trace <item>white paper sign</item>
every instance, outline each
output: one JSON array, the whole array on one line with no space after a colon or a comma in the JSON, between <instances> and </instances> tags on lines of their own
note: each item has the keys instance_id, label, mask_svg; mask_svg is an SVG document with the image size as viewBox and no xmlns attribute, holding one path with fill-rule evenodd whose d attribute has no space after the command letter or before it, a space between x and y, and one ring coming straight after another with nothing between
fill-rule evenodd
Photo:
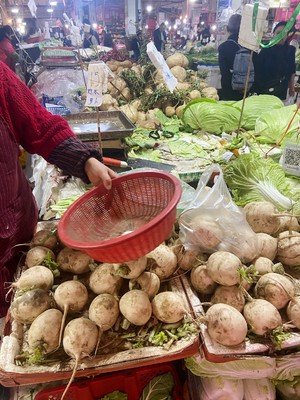
<instances>
[{"instance_id":1,"label":"white paper sign","mask_svg":"<svg viewBox=\"0 0 300 400\"><path fill-rule=\"evenodd\" d=\"M88 71L87 94L86 99L85 106L90 107L99 107L102 103L102 98L103 93L107 91L108 77L109 75L114 76L114 75L104 62L100 61L101 62L93 62L89 64Z\"/></svg>"},{"instance_id":2,"label":"white paper sign","mask_svg":"<svg viewBox=\"0 0 300 400\"><path fill-rule=\"evenodd\" d=\"M27 4L32 16L32 17L36 17L36 14L37 8L36 4L34 0L29 0L28 4Z\"/></svg>"},{"instance_id":3,"label":"white paper sign","mask_svg":"<svg viewBox=\"0 0 300 400\"><path fill-rule=\"evenodd\" d=\"M149 42L147 45L147 53L150 59L153 64L157 69L162 71L162 74L166 84L171 93L172 92L173 92L176 87L178 82L177 80L172 73L165 60L163 56L156 48L153 42Z\"/></svg>"}]
</instances>

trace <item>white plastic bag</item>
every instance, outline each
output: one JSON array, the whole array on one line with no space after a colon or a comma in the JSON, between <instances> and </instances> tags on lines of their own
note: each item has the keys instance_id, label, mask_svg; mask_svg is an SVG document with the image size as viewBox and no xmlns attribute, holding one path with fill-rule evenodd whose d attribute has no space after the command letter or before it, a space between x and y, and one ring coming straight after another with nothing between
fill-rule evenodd
<instances>
[{"instance_id":1,"label":"white plastic bag","mask_svg":"<svg viewBox=\"0 0 300 400\"><path fill-rule=\"evenodd\" d=\"M257 237L249 225L243 212L233 201L230 194L223 177L223 172L219 165L213 164L204 171L198 184L193 201L191 203L188 210L184 211L179 218L180 234L180 238L186 249L207 253L212 253L216 251L227 251L233 253L244 263L248 263L255 259L259 252L259 246ZM212 176L215 176L213 187L209 189L207 186Z\"/></svg>"}]
</instances>

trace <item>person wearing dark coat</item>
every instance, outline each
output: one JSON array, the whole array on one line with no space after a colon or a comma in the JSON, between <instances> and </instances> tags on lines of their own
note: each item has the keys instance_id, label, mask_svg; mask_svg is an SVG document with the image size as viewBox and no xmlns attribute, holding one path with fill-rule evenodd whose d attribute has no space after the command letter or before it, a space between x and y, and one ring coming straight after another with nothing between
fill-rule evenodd
<instances>
[{"instance_id":1,"label":"person wearing dark coat","mask_svg":"<svg viewBox=\"0 0 300 400\"><path fill-rule=\"evenodd\" d=\"M295 74L296 70L295 59L295 47L288 44L289 34L277 44L271 47L262 49L259 54L254 54L255 81L252 91L258 94L267 94L274 95L283 100L287 99L287 94L292 97L295 95ZM286 24L286 21L280 21L275 27L273 31L275 36L282 31Z\"/></svg>"},{"instance_id":2,"label":"person wearing dark coat","mask_svg":"<svg viewBox=\"0 0 300 400\"><path fill-rule=\"evenodd\" d=\"M164 50L164 46L167 40L167 36L165 31L166 27L165 23L161 23L159 27L153 32L153 38L155 46L159 52L163 52Z\"/></svg>"},{"instance_id":3,"label":"person wearing dark coat","mask_svg":"<svg viewBox=\"0 0 300 400\"><path fill-rule=\"evenodd\" d=\"M231 85L233 66L235 56L240 47L238 44L238 38L241 20L241 15L237 14L233 14L230 18L228 22L227 30L229 34L228 39L219 46L218 51L219 66L221 75L221 89L219 94L221 100L241 100L243 97L243 92L239 91L233 90Z\"/></svg>"}]
</instances>

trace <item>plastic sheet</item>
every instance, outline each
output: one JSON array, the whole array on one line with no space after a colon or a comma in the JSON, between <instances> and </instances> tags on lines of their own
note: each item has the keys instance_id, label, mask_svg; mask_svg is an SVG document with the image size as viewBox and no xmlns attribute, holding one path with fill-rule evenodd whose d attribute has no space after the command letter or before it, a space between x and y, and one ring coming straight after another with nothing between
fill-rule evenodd
<instances>
[{"instance_id":1,"label":"plastic sheet","mask_svg":"<svg viewBox=\"0 0 300 400\"><path fill-rule=\"evenodd\" d=\"M83 104L76 102L74 98L76 91L82 89L87 81L87 72L79 69L67 68L56 68L54 69L47 69L40 74L38 78L38 82L32 86L32 90L38 99L41 99L45 95L52 97L63 96L63 104L73 113L82 112Z\"/></svg>"}]
</instances>

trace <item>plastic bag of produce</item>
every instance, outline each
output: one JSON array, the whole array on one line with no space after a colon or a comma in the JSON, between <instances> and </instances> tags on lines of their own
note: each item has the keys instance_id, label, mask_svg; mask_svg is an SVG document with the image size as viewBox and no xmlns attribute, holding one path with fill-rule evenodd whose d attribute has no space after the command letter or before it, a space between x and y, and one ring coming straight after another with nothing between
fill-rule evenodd
<instances>
[{"instance_id":1,"label":"plastic bag of produce","mask_svg":"<svg viewBox=\"0 0 300 400\"><path fill-rule=\"evenodd\" d=\"M295 379L295 380L291 382L287 381L283 381L283 382L276 385L277 389L282 399L283 400L300 400L300 379Z\"/></svg>"},{"instance_id":2,"label":"plastic bag of produce","mask_svg":"<svg viewBox=\"0 0 300 400\"><path fill-rule=\"evenodd\" d=\"M182 213L179 218L180 234L180 238L186 249L207 253L213 253L217 251L225 251L233 253L244 263L249 262L256 258L259 252L259 248L256 235L247 222L243 212L239 208L233 201L224 180L222 169L216 163L205 170L200 179L196 191L194 199L187 210ZM208 188L209 181L215 176L213 187Z\"/></svg>"},{"instance_id":3,"label":"plastic bag of produce","mask_svg":"<svg viewBox=\"0 0 300 400\"><path fill-rule=\"evenodd\" d=\"M269 379L265 378L263 379L246 379L243 381L244 385L244 400L256 400L260 399L269 400L276 400L276 392L275 385Z\"/></svg>"},{"instance_id":4,"label":"plastic bag of produce","mask_svg":"<svg viewBox=\"0 0 300 400\"><path fill-rule=\"evenodd\" d=\"M244 400L243 380L234 380L226 379L220 376L215 378L199 378L199 386L198 384L199 392L199 400Z\"/></svg>"}]
</instances>

